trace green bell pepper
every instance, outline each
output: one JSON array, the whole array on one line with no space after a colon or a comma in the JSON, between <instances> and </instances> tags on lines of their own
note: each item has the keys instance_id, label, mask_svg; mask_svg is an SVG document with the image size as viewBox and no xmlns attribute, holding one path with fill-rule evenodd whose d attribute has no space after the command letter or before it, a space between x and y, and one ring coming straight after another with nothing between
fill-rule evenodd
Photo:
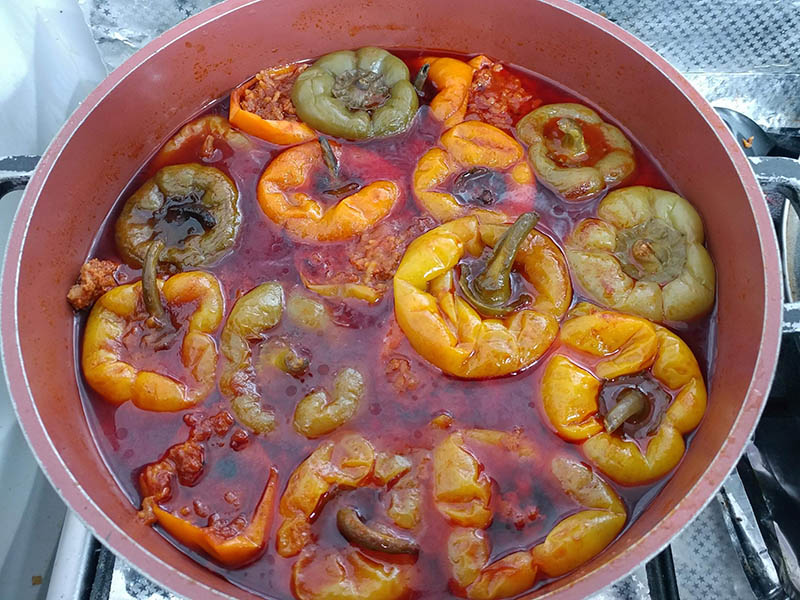
<instances>
[{"instance_id":1,"label":"green bell pepper","mask_svg":"<svg viewBox=\"0 0 800 600\"><path fill-rule=\"evenodd\" d=\"M159 260L184 268L212 264L220 259L232 249L239 227L238 192L234 183L228 176L213 167L190 163L163 167L128 199L116 223L115 240L121 255L128 264L138 267L144 264L148 249L153 241L160 240L165 244Z\"/></svg>"},{"instance_id":2,"label":"green bell pepper","mask_svg":"<svg viewBox=\"0 0 800 600\"><path fill-rule=\"evenodd\" d=\"M409 72L405 63L385 50L374 47L367 47L354 51L339 51L323 56L299 76L292 89L292 100L297 113L301 120L323 133L347 139L363 139L388 136L402 132L409 126L415 115L418 105L417 93L409 80Z\"/></svg>"}]
</instances>

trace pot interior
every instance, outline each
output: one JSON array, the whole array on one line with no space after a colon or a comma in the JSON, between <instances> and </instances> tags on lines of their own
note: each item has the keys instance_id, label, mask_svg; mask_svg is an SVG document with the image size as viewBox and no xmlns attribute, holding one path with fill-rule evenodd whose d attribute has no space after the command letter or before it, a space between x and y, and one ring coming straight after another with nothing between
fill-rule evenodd
<instances>
[{"instance_id":1,"label":"pot interior","mask_svg":"<svg viewBox=\"0 0 800 600\"><path fill-rule=\"evenodd\" d=\"M710 387L709 410L677 472L634 524L605 552L570 575L544 589L559 597L579 597L620 577L667 542L709 499L735 460L754 425L768 387L776 338L763 339L766 311L775 311L781 295L774 281L778 261L771 240L760 236L751 202L762 201L751 179L745 184L724 143L730 143L720 123L698 112L686 83L671 81L653 53L627 45L632 39L598 17L566 3L463 0L456 11L446 2L367 0L343 0L334 5L302 0L295 2L228 2L217 6L170 31L117 70L81 107L46 155L15 223L11 248L22 246L15 311L27 391L14 366L14 345L6 339L5 352L20 419L47 473L74 509L85 518L98 536L158 581L184 595L211 594L205 586L239 598L255 597L204 569L136 520L134 511L102 461L88 429L75 379L79 367L74 357L72 313L64 299L100 225L126 184L154 151L193 114L265 66L320 55L337 49L365 46L438 48L461 52L480 52L526 67L581 94L618 120L651 154L703 216L718 278L717 352ZM6 265L4 292L14 283L17 267L13 256ZM4 299L4 338L14 322ZM747 398L754 372L759 384ZM779 299L766 301L768 285ZM767 362L757 365L762 347Z\"/></svg>"}]
</instances>

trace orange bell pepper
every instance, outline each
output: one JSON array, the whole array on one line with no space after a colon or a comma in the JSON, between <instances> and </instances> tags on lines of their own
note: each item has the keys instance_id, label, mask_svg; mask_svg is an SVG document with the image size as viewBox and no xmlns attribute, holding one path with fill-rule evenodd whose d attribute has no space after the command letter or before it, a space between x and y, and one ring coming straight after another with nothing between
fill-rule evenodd
<instances>
[{"instance_id":1,"label":"orange bell pepper","mask_svg":"<svg viewBox=\"0 0 800 600\"><path fill-rule=\"evenodd\" d=\"M197 305L189 318L187 330L181 345L181 360L188 373L188 382L181 382L158 372L140 369L122 359L125 332L133 322L143 324L148 317L143 305L141 282L118 286L105 294L96 302L89 316L84 336L82 356L82 368L88 384L107 401L118 405L130 400L141 409L155 411L177 411L192 407L208 395L214 389L217 363L217 347L211 334L220 326L224 310L224 302L219 283L213 275L198 271L180 273L157 283L169 307L192 303Z\"/></svg>"},{"instance_id":2,"label":"orange bell pepper","mask_svg":"<svg viewBox=\"0 0 800 600\"><path fill-rule=\"evenodd\" d=\"M706 390L698 364L690 349L682 340L665 328L634 316L578 306L583 315L571 317L562 326L560 341L566 348L580 351L600 360L589 368L583 368L563 354L555 355L547 365L541 384L542 400L545 414L559 435L568 440L580 443L586 457L617 482L628 485L639 485L662 477L677 465L685 450L684 436L698 425L706 409ZM643 451L636 443L608 433L598 411L598 399L603 381L639 372L646 370L665 389L675 393L654 436Z\"/></svg>"},{"instance_id":3,"label":"orange bell pepper","mask_svg":"<svg viewBox=\"0 0 800 600\"><path fill-rule=\"evenodd\" d=\"M241 102L244 95L257 81L258 77L253 77L232 92L230 97L229 120L232 125L249 134L277 145L291 145L298 144L316 139L317 135L312 128L298 120L276 120L264 119L257 115L242 108ZM294 64L267 70L268 75L275 76L281 76L297 68Z\"/></svg>"},{"instance_id":4,"label":"orange bell pepper","mask_svg":"<svg viewBox=\"0 0 800 600\"><path fill-rule=\"evenodd\" d=\"M444 222L473 213L487 220L504 222L507 216L517 216L532 208L536 190L534 177L525 159L523 147L506 133L491 125L478 121L466 121L455 126L444 133L440 139L441 148L432 148L419 159L413 175L414 192L420 207L439 221ZM490 208L475 208L460 203L452 193L441 191L442 186L451 178L476 167L482 167L502 173L506 187L496 206Z\"/></svg>"},{"instance_id":5,"label":"orange bell pepper","mask_svg":"<svg viewBox=\"0 0 800 600\"><path fill-rule=\"evenodd\" d=\"M500 230L484 226L484 237L478 220L474 215L446 223L420 236L408 248L394 276L395 311L398 323L416 351L426 359L447 373L464 378L477 378L501 376L526 368L543 354L557 335L558 323L571 299L571 285L563 256L554 244L534 229L517 253L514 267L538 291L531 306L517 311L504 318L484 318L456 292L453 270L464 255L478 256L486 245L495 244Z\"/></svg>"},{"instance_id":6,"label":"orange bell pepper","mask_svg":"<svg viewBox=\"0 0 800 600\"><path fill-rule=\"evenodd\" d=\"M400 187L393 182L385 180L374 181L327 209L309 195L296 190L307 182L315 166L322 165L322 152L318 142L310 142L284 151L271 162L261 176L258 186L258 201L263 211L273 222L282 227L292 236L302 240L325 241L343 241L363 233L389 214L401 196ZM337 160L347 150L338 144L330 143Z\"/></svg>"},{"instance_id":7,"label":"orange bell pepper","mask_svg":"<svg viewBox=\"0 0 800 600\"><path fill-rule=\"evenodd\" d=\"M159 524L172 536L180 542L195 550L203 551L216 561L229 568L241 567L256 560L264 551L271 523L277 487L278 474L276 469L272 468L264 491L252 518L245 529L233 537L224 537L211 526L200 527L163 509L157 505L153 505L153 511Z\"/></svg>"},{"instance_id":8,"label":"orange bell pepper","mask_svg":"<svg viewBox=\"0 0 800 600\"><path fill-rule=\"evenodd\" d=\"M187 157L181 154L188 145L210 138L216 142L222 142L234 150L245 152L252 148L252 143L247 137L233 129L224 117L217 115L210 115L194 120L186 125L164 145L154 158L150 166L154 171L168 165L188 162ZM198 160L200 157L192 157L191 160Z\"/></svg>"},{"instance_id":9,"label":"orange bell pepper","mask_svg":"<svg viewBox=\"0 0 800 600\"><path fill-rule=\"evenodd\" d=\"M421 60L423 64L430 64L428 77L438 90L437 94L430 103L431 112L436 119L442 122L447 127L451 127L463 121L467 107L470 87L475 69L468 64L458 59L447 57L428 57Z\"/></svg>"}]
</instances>

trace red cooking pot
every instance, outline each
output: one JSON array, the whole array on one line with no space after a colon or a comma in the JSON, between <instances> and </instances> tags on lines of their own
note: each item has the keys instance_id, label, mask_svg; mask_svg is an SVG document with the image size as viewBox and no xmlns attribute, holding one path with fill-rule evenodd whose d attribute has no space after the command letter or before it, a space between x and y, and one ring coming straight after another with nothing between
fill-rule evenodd
<instances>
[{"instance_id":1,"label":"red cooking pot","mask_svg":"<svg viewBox=\"0 0 800 600\"><path fill-rule=\"evenodd\" d=\"M386 47L430 47L462 52L479 51L528 68L581 94L621 121L673 178L675 188L692 201L703 217L718 276L717 352L710 384L710 407L680 467L656 498L624 534L604 552L574 572L536 592L546 598L581 598L620 578L664 547L709 501L737 461L758 420L770 386L780 341L782 287L777 247L768 210L748 162L714 111L677 71L640 41L600 16L563 0L463 0L457 4L424 0L255 1L229 0L185 21L142 49L101 83L71 117L45 153L28 186L13 225L2 281L2 348L8 382L22 428L52 485L102 542L160 584L190 598L255 598L190 559L134 517L134 510L108 470L92 440L78 392L74 318L64 296L89 251L93 237L127 183L152 154L188 118L266 65L324 54L337 49L377 44Z\"/></svg>"}]
</instances>

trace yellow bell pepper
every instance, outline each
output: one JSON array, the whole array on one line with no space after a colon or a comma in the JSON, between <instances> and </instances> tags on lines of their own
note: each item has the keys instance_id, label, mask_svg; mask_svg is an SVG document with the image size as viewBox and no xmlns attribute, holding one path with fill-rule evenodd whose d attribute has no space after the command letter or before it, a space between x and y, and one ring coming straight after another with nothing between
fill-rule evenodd
<instances>
[{"instance_id":1,"label":"yellow bell pepper","mask_svg":"<svg viewBox=\"0 0 800 600\"><path fill-rule=\"evenodd\" d=\"M594 300L614 309L632 313L654 321L684 321L706 314L713 306L715 295L715 269L709 254L703 245L704 237L702 220L690 203L676 194L643 186L635 186L612 191L597 206L597 217L582 220L565 241L567 255L574 272L583 287Z\"/></svg>"},{"instance_id":2,"label":"yellow bell pepper","mask_svg":"<svg viewBox=\"0 0 800 600\"><path fill-rule=\"evenodd\" d=\"M193 303L196 307L189 317L187 329L181 344L181 360L187 372L186 381L182 382L158 372L138 369L135 365L123 360L124 336L132 325L144 326L148 316L143 307L141 282L118 286L105 294L96 302L89 316L84 336L82 356L82 368L88 384L110 403L119 404L130 401L141 409L156 411L177 411L192 407L206 397L214 389L217 360L217 348L211 334L219 327L224 310L224 303L219 283L213 275L202 272L184 272L173 276L163 282L159 280L157 284L166 301L167 307ZM135 354L139 349L132 349L131 354Z\"/></svg>"},{"instance_id":3,"label":"yellow bell pepper","mask_svg":"<svg viewBox=\"0 0 800 600\"><path fill-rule=\"evenodd\" d=\"M583 315L571 317L563 323L559 339L564 348L583 353L594 366L584 368L562 353L553 356L546 367L541 385L543 408L548 419L559 435L567 440L580 443L585 456L603 472L619 483L627 485L640 485L662 477L677 465L685 451L684 436L698 426L706 407L706 389L697 361L686 344L667 329L634 316L582 307ZM608 432L609 420L600 416L598 399L605 381L645 371L661 389L675 395L666 409L654 435L643 450L637 443Z\"/></svg>"},{"instance_id":4,"label":"yellow bell pepper","mask_svg":"<svg viewBox=\"0 0 800 600\"><path fill-rule=\"evenodd\" d=\"M186 149L196 144L201 154L190 158L196 160L209 157L202 155L206 150L207 141L210 137L212 142L217 143L222 142L234 151L247 152L254 146L247 137L233 129L228 121L224 117L217 115L209 115L195 120L182 127L179 132L168 141L156 155L150 165L151 169L159 169L168 165L187 162Z\"/></svg>"},{"instance_id":5,"label":"yellow bell pepper","mask_svg":"<svg viewBox=\"0 0 800 600\"><path fill-rule=\"evenodd\" d=\"M561 576L578 567L598 554L613 541L622 530L627 519L627 513L624 504L607 483L585 466L571 459L557 457L551 463L551 472L560 483L563 491L586 509L563 519L548 533L544 541L532 548L531 553L534 562L542 573L549 577Z\"/></svg>"},{"instance_id":6,"label":"yellow bell pepper","mask_svg":"<svg viewBox=\"0 0 800 600\"><path fill-rule=\"evenodd\" d=\"M460 431L449 436L433 450L434 478L433 496L438 510L454 524L482 529L488 527L492 519L492 513L490 508L491 490L491 481L477 460L464 446L464 435Z\"/></svg>"},{"instance_id":7,"label":"yellow bell pepper","mask_svg":"<svg viewBox=\"0 0 800 600\"><path fill-rule=\"evenodd\" d=\"M533 230L518 249L513 266L537 292L529 307L519 310L503 318L484 318L456 292L454 268L465 255L478 256L486 246L497 242L499 229L487 226L481 229L477 217L469 216L442 225L420 236L408 248L394 276L395 313L398 323L416 351L426 359L447 373L463 378L478 378L502 376L525 368L541 356L556 337L559 319L570 302L571 287L563 256L554 244L541 233Z\"/></svg>"},{"instance_id":8,"label":"yellow bell pepper","mask_svg":"<svg viewBox=\"0 0 800 600\"><path fill-rule=\"evenodd\" d=\"M534 177L525 159L523 147L506 133L491 125L478 121L467 121L454 126L442 135L439 142L441 146L430 149L419 159L413 175L414 192L420 207L440 222L444 222L473 213L495 222L505 222L507 216L516 216L532 208L536 191ZM499 192L492 190L490 178L502 178L504 189ZM468 203L460 202L455 193L469 193ZM451 192L440 191L452 177Z\"/></svg>"},{"instance_id":9,"label":"yellow bell pepper","mask_svg":"<svg viewBox=\"0 0 800 600\"><path fill-rule=\"evenodd\" d=\"M229 568L241 567L256 560L264 551L271 523L277 486L277 470L273 468L270 472L268 482L252 518L245 529L233 537L224 537L212 526L200 527L156 505L152 507L158 523L174 538L194 550L203 551L219 563Z\"/></svg>"},{"instance_id":10,"label":"yellow bell pepper","mask_svg":"<svg viewBox=\"0 0 800 600\"><path fill-rule=\"evenodd\" d=\"M455 526L450 533L447 544L448 558L455 587L471 600L494 600L518 595L533 586L539 572L551 577L562 575L579 566L603 550L621 531L627 518L624 504L603 480L582 464L563 457L554 458L550 466L551 472L566 494L575 500L582 510L567 517L555 525L542 542L529 549L517 550L490 563L491 545L486 531L493 517L491 510L491 480L471 451L475 445L485 444L503 447L518 460L539 461L537 450L520 435L490 430L469 430L451 434L434 449L434 502L441 513Z\"/></svg>"},{"instance_id":11,"label":"yellow bell pepper","mask_svg":"<svg viewBox=\"0 0 800 600\"><path fill-rule=\"evenodd\" d=\"M308 182L314 168L323 164L323 155L319 142L309 142L286 150L272 160L260 178L257 192L259 204L267 217L295 238L308 241L344 241L365 232L389 214L401 196L400 188L396 183L386 180L375 181L340 200L334 205L327 209L311 196L297 190ZM346 149L332 141L331 146L337 161Z\"/></svg>"},{"instance_id":12,"label":"yellow bell pepper","mask_svg":"<svg viewBox=\"0 0 800 600\"><path fill-rule=\"evenodd\" d=\"M350 434L336 441L326 440L292 473L279 504L279 512L283 519L278 529L276 545L278 553L284 557L296 556L309 542L311 533L311 516L321 508L320 504L334 488L355 488L368 484L375 465L376 456L373 446L360 435Z\"/></svg>"},{"instance_id":13,"label":"yellow bell pepper","mask_svg":"<svg viewBox=\"0 0 800 600\"><path fill-rule=\"evenodd\" d=\"M621 131L616 127L603 121L595 111L581 104L566 103L540 106L521 119L516 126L518 137L529 146L528 157L539 178L569 201L582 201L594 197L606 189L616 187L634 172L636 166L633 147Z\"/></svg>"},{"instance_id":14,"label":"yellow bell pepper","mask_svg":"<svg viewBox=\"0 0 800 600\"><path fill-rule=\"evenodd\" d=\"M428 57L422 59L421 63L430 65L428 76L429 80L433 83L438 92L430 104L431 112L435 118L443 123L445 127L452 127L463 121L467 108L471 83L475 68L460 60L448 57Z\"/></svg>"},{"instance_id":15,"label":"yellow bell pepper","mask_svg":"<svg viewBox=\"0 0 800 600\"><path fill-rule=\"evenodd\" d=\"M395 564L368 556L354 548L338 549L326 549L308 548L292 567L292 589L298 600L395 600L406 597L410 594L409 577L409 566Z\"/></svg>"}]
</instances>

